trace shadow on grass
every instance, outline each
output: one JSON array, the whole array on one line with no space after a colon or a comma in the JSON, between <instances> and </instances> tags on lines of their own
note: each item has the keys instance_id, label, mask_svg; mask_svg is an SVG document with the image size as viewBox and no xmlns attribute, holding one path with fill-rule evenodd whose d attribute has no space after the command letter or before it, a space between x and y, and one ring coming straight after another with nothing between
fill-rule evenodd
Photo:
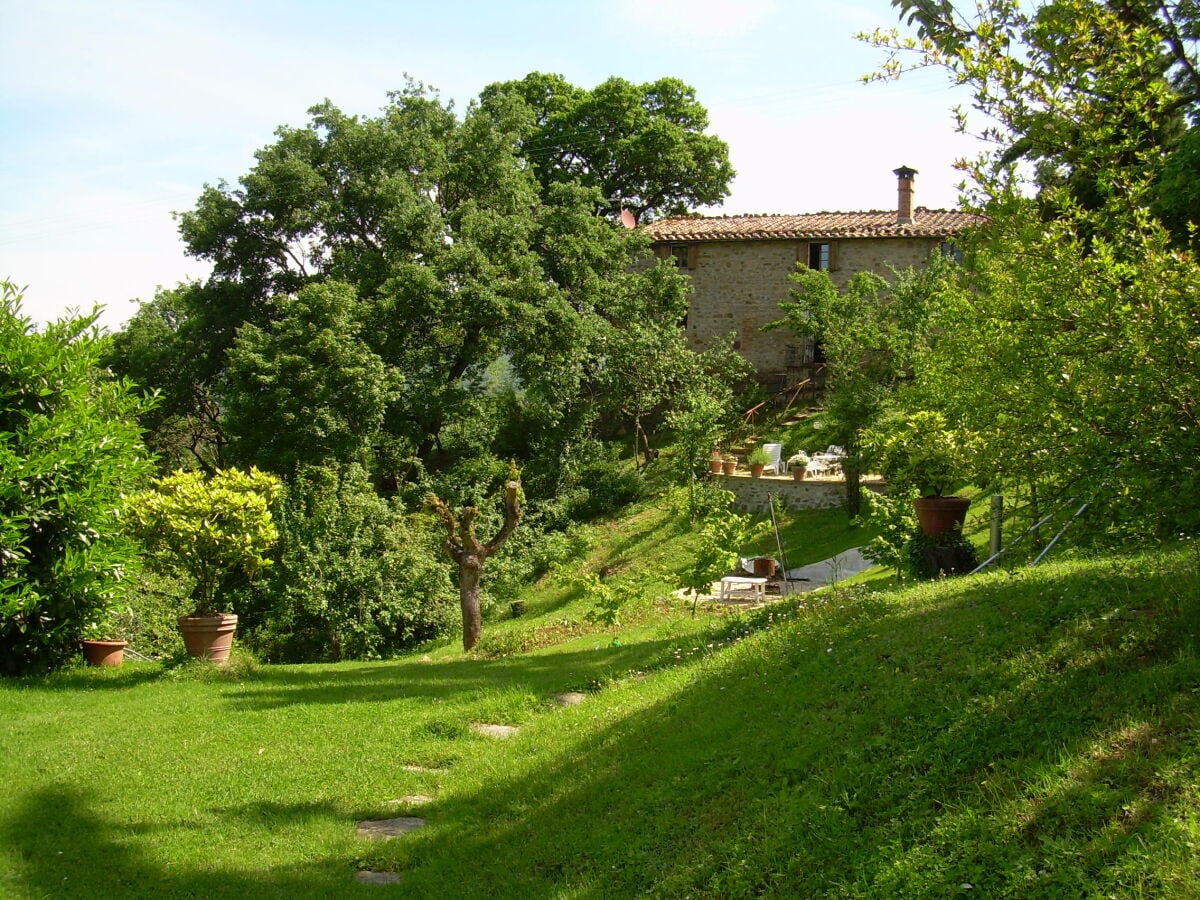
<instances>
[{"instance_id":1,"label":"shadow on grass","mask_svg":"<svg viewBox=\"0 0 1200 900\"><path fill-rule=\"evenodd\" d=\"M187 823L112 826L104 817L98 799L80 788L56 786L30 793L12 815L0 823L0 842L5 848L14 885L0 882L0 895L32 897L160 897L250 898L271 897L310 898L378 896L378 888L357 884L353 859L347 857L276 866L257 864L253 858L223 868L219 852L194 863L146 858L129 839L131 834L168 833L193 827ZM320 819L339 818L333 810L321 805L288 806L269 804L264 808L215 811L228 817L230 828L241 827L248 819L260 826L265 819L290 828Z\"/></svg>"},{"instance_id":2,"label":"shadow on grass","mask_svg":"<svg viewBox=\"0 0 1200 900\"><path fill-rule=\"evenodd\" d=\"M500 689L550 695L556 692L593 689L633 669L656 668L674 663L673 649L679 641L665 639L615 647L608 634L596 634L594 649L521 656L493 660L466 658L422 663L416 660L356 667L339 666L336 670L300 670L287 667L264 668L248 678L225 700L235 708L259 710L299 705L385 702L406 698L441 698Z\"/></svg>"},{"instance_id":3,"label":"shadow on grass","mask_svg":"<svg viewBox=\"0 0 1200 900\"><path fill-rule=\"evenodd\" d=\"M432 827L420 842L394 850L412 896L435 891L458 871L476 873L459 896L818 896L927 896L956 894L968 883L979 896L1118 893L1135 886L1152 895L1186 893L1199 863L1185 848L1186 810L1176 807L1200 775L1192 740L1200 713L1200 669L1194 645L1200 622L1195 592L1176 609L1148 604L1155 591L1179 591L1166 577L1141 597L1124 596L1118 573L1106 584L1086 570L1049 580L1046 596L1015 592L1002 576L982 583L970 594L951 584L932 589L929 604L898 608L883 600L835 601L820 615L785 625L701 666L690 686L526 769L517 762L529 747L504 747L521 773L472 792L450 795L429 812ZM1166 861L1182 854L1182 874ZM1162 858L1147 850L1167 842ZM1126 612L1104 618L1119 603Z\"/></svg>"}]
</instances>

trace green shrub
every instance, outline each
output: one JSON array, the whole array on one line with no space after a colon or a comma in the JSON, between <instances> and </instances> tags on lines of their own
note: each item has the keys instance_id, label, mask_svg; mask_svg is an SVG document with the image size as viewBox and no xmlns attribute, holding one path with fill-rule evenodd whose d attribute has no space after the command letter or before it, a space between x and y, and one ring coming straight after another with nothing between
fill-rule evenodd
<instances>
[{"instance_id":1,"label":"green shrub","mask_svg":"<svg viewBox=\"0 0 1200 900\"><path fill-rule=\"evenodd\" d=\"M566 495L571 518L577 521L586 521L612 515L642 496L644 485L641 477L629 461L621 459L617 448L594 442L582 446L576 453L571 465L566 472L562 489Z\"/></svg>"},{"instance_id":2,"label":"green shrub","mask_svg":"<svg viewBox=\"0 0 1200 900\"><path fill-rule=\"evenodd\" d=\"M130 497L126 506L127 524L153 554L154 559L165 571L187 575L193 582L194 615L212 615L229 607L228 595L217 590L235 575L252 576L271 563L266 554L278 535L270 513L270 505L282 486L275 476L252 468L248 473L232 469L220 471L208 479L201 472L178 472L155 480L153 488Z\"/></svg>"},{"instance_id":3,"label":"green shrub","mask_svg":"<svg viewBox=\"0 0 1200 900\"><path fill-rule=\"evenodd\" d=\"M114 601L123 570L136 556L136 546L121 532L116 513L121 493L135 488L151 467L134 417L147 406L129 387L97 368L102 342L95 327L95 315L62 319L39 332L20 310L21 296L10 283L0 283L0 482L0 674L25 674L51 670L75 654L82 636L103 622Z\"/></svg>"},{"instance_id":4,"label":"green shrub","mask_svg":"<svg viewBox=\"0 0 1200 900\"><path fill-rule=\"evenodd\" d=\"M247 590L245 639L269 660L294 662L378 658L435 637L453 626L457 607L448 572L438 549L439 537L425 517L406 514L373 491L362 468L353 465L347 469L307 468L290 484L278 512L280 537L277 562L265 579Z\"/></svg>"}]
</instances>

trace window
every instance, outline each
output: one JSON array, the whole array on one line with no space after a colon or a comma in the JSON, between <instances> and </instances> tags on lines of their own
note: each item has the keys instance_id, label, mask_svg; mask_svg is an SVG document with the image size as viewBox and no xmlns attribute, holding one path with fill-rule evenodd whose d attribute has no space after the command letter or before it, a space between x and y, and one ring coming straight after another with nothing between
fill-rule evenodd
<instances>
[{"instance_id":1,"label":"window","mask_svg":"<svg viewBox=\"0 0 1200 900\"><path fill-rule=\"evenodd\" d=\"M695 269L696 265L697 248L693 245L683 244L673 244L670 248L670 254L679 268L683 270Z\"/></svg>"},{"instance_id":2,"label":"window","mask_svg":"<svg viewBox=\"0 0 1200 900\"><path fill-rule=\"evenodd\" d=\"M943 257L960 264L964 262L964 255L962 250L953 241L947 241L940 244L940 252Z\"/></svg>"},{"instance_id":3,"label":"window","mask_svg":"<svg viewBox=\"0 0 1200 900\"><path fill-rule=\"evenodd\" d=\"M809 242L808 247L808 267L815 270L826 271L830 270L830 243Z\"/></svg>"}]
</instances>

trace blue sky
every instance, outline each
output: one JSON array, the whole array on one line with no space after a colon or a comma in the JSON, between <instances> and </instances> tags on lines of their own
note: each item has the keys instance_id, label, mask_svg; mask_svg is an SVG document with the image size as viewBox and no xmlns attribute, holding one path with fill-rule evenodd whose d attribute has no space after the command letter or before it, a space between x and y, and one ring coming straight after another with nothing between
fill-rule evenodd
<instances>
[{"instance_id":1,"label":"blue sky","mask_svg":"<svg viewBox=\"0 0 1200 900\"><path fill-rule=\"evenodd\" d=\"M184 255L170 212L190 209L204 184L241 177L279 124L303 125L308 107L327 97L348 113L374 114L407 75L437 88L461 109L490 82L519 78L531 71L555 72L587 88L614 74L639 83L670 75L691 84L710 113L713 131L728 142L738 176L721 213L794 212L890 208L895 202L895 166L918 168L917 204L951 208L957 201L954 159L978 153L975 142L954 133L950 107L966 99L952 93L940 73L921 73L892 84L862 85L859 78L877 66L879 52L854 40L853 33L897 24L888 0L557 0L553 2L362 0L143 0L0 0L0 276L26 287L24 311L41 322L98 302L106 307L104 324L117 328L156 288L206 274L205 265Z\"/></svg>"}]
</instances>

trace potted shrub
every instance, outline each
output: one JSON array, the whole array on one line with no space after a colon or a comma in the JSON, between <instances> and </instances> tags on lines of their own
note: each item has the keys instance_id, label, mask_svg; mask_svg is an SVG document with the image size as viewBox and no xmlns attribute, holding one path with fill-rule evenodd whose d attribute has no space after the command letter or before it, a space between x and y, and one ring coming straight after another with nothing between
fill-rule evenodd
<instances>
[{"instance_id":1,"label":"potted shrub","mask_svg":"<svg viewBox=\"0 0 1200 900\"><path fill-rule=\"evenodd\" d=\"M794 481L801 481L805 478L810 460L809 456L803 451L799 451L788 458L788 465L793 477Z\"/></svg>"},{"instance_id":2,"label":"potted shrub","mask_svg":"<svg viewBox=\"0 0 1200 900\"><path fill-rule=\"evenodd\" d=\"M735 474L737 466L737 457L733 454L726 454L723 458L722 470L724 475L731 475Z\"/></svg>"},{"instance_id":3,"label":"potted shrub","mask_svg":"<svg viewBox=\"0 0 1200 900\"><path fill-rule=\"evenodd\" d=\"M914 414L900 426L881 436L878 442L878 457L882 473L889 484L902 489L915 489L918 495L914 505L920 527L927 536L936 537L946 532L960 532L970 500L953 496L953 492L964 485L965 447L961 435L949 427L943 415L937 412L923 411Z\"/></svg>"},{"instance_id":4,"label":"potted shrub","mask_svg":"<svg viewBox=\"0 0 1200 900\"><path fill-rule=\"evenodd\" d=\"M757 478L761 477L766 465L771 462L771 456L761 447L756 447L749 455L747 461L752 477Z\"/></svg>"},{"instance_id":5,"label":"potted shrub","mask_svg":"<svg viewBox=\"0 0 1200 900\"><path fill-rule=\"evenodd\" d=\"M151 489L130 497L126 509L131 529L151 554L151 560L167 571L183 574L192 580L191 610L178 621L189 655L222 663L227 661L238 619L220 593L222 582L239 572L251 577L271 562L265 555L278 536L269 508L280 489L280 482L272 475L253 469L248 472L224 470L207 479L199 472L179 472L157 479Z\"/></svg>"},{"instance_id":6,"label":"potted shrub","mask_svg":"<svg viewBox=\"0 0 1200 900\"><path fill-rule=\"evenodd\" d=\"M710 473L716 475L722 474L724 458L719 450L714 449L710 454L709 459L710 469Z\"/></svg>"}]
</instances>

